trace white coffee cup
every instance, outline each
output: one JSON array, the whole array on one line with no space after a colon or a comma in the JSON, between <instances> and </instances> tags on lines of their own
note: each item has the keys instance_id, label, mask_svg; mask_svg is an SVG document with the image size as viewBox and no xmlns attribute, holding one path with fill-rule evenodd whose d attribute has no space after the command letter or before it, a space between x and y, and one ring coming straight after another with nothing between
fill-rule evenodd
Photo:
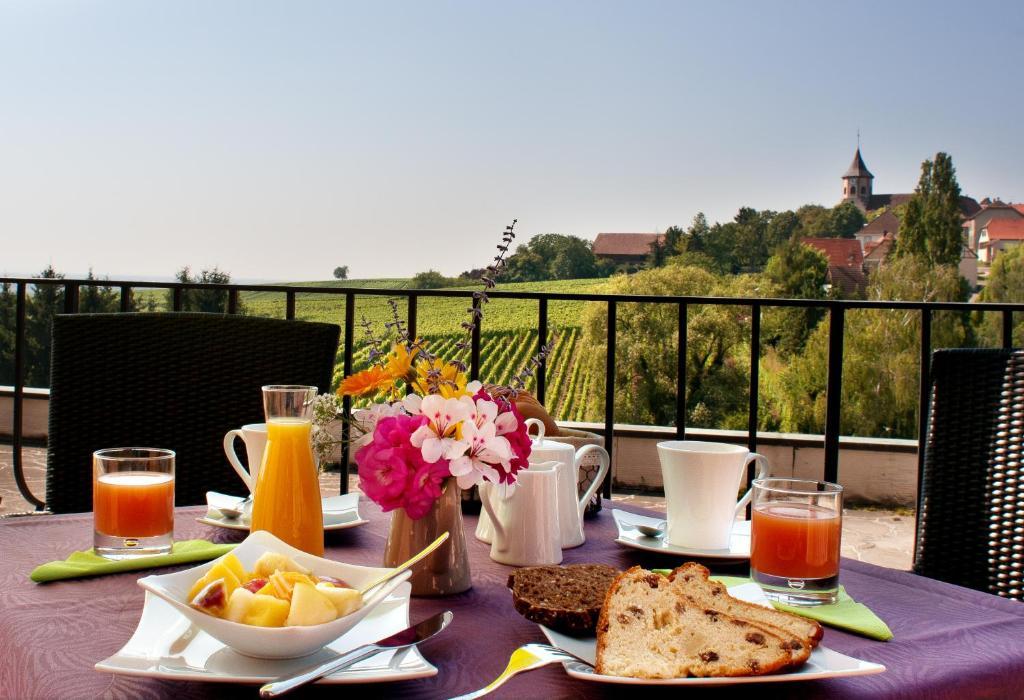
<instances>
[{"instance_id":1,"label":"white coffee cup","mask_svg":"<svg viewBox=\"0 0 1024 700\"><path fill-rule=\"evenodd\" d=\"M267 440L267 427L265 423L247 424L241 428L229 431L224 437L223 446L225 454L229 462L244 482L250 492L254 491ZM235 451L234 442L236 437L242 439L245 445L249 470L240 461Z\"/></svg>"},{"instance_id":2,"label":"white coffee cup","mask_svg":"<svg viewBox=\"0 0 1024 700\"><path fill-rule=\"evenodd\" d=\"M737 502L736 497L748 464L755 460L758 464L755 478L767 477L768 463L762 455L751 452L741 445L686 440L660 442L657 446L661 465L667 505L667 531L665 537L667 543L674 546L706 550L721 550L729 548L733 524L739 513L750 501L752 493L749 489Z\"/></svg>"},{"instance_id":3,"label":"white coffee cup","mask_svg":"<svg viewBox=\"0 0 1024 700\"><path fill-rule=\"evenodd\" d=\"M490 554L491 559L500 563L516 566L551 565L562 562L561 539L558 518L557 493L558 483L556 462L532 465L528 469L518 471L515 485L482 484L479 491L484 510L489 514L494 531Z\"/></svg>"}]
</instances>

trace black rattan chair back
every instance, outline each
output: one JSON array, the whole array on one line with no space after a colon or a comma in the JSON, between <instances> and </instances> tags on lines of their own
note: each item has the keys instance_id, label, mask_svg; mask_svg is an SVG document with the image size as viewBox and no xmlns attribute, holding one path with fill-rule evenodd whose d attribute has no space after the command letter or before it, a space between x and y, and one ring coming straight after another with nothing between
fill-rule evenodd
<instances>
[{"instance_id":1,"label":"black rattan chair back","mask_svg":"<svg viewBox=\"0 0 1024 700\"><path fill-rule=\"evenodd\" d=\"M47 508L56 513L91 511L92 507L92 452L101 448L135 446L170 448L176 451L176 504L184 505L204 504L206 490L243 494L244 486L224 457L221 440L228 430L264 420L260 387L266 384L304 384L329 392L340 329L330 324L199 313L127 313L107 314L57 315L53 327L46 496Z\"/></svg>"},{"instance_id":2,"label":"black rattan chair back","mask_svg":"<svg viewBox=\"0 0 1024 700\"><path fill-rule=\"evenodd\" d=\"M1024 350L992 350L960 349L935 351L932 358L930 411L919 497L918 524L914 570L921 575L1015 599L1024 599L1024 475L1021 471L1024 452Z\"/></svg>"}]
</instances>

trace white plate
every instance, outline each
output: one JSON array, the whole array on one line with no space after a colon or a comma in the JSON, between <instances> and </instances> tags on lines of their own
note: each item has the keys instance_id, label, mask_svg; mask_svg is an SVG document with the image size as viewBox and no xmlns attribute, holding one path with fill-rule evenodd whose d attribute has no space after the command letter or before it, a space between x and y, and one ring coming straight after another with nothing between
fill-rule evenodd
<instances>
[{"instance_id":1,"label":"white plate","mask_svg":"<svg viewBox=\"0 0 1024 700\"><path fill-rule=\"evenodd\" d=\"M750 521L738 521L734 524L729 549L708 550L675 546L665 541L664 533L658 537L650 537L642 534L630 525L639 524L648 525L656 527L664 523L664 519L639 515L620 510L612 510L618 533L617 542L625 546L658 553L700 558L742 561L750 558Z\"/></svg>"},{"instance_id":2,"label":"white plate","mask_svg":"<svg viewBox=\"0 0 1024 700\"><path fill-rule=\"evenodd\" d=\"M345 529L359 526L369 522L360 515L358 509L359 493L351 493L322 499L322 507L324 511L333 511L324 513L324 530L329 531ZM208 492L208 511L206 516L197 518L197 522L216 527L239 531L249 531L250 527L248 514L236 519L225 518L214 506L209 504L211 500L220 499L226 499L227 503L239 502L244 499L240 497Z\"/></svg>"},{"instance_id":3,"label":"white plate","mask_svg":"<svg viewBox=\"0 0 1024 700\"><path fill-rule=\"evenodd\" d=\"M258 659L237 653L193 625L166 602L148 592L138 627L126 645L112 656L96 664L97 670L116 674L187 681L250 683L263 683L327 660L358 646L372 642L401 630L409 625L409 598L411 585L403 583L347 634L315 654L295 659ZM400 652L384 652L357 664L349 669L329 675L319 682L331 684L382 682L429 677L437 674L437 668L425 660L416 648Z\"/></svg>"},{"instance_id":4,"label":"white plate","mask_svg":"<svg viewBox=\"0 0 1024 700\"><path fill-rule=\"evenodd\" d=\"M819 645L812 652L807 662L797 670L785 673L757 676L665 679L649 679L601 675L596 673L594 667L575 661L562 663L569 676L587 681L620 684L649 685L674 685L695 686L791 682L876 674L886 671L885 666L847 656ZM596 639L571 637L540 625L542 631L552 645L563 649L591 662L596 661ZM769 607L770 604L757 584L749 583L729 588L729 593L737 598Z\"/></svg>"}]
</instances>

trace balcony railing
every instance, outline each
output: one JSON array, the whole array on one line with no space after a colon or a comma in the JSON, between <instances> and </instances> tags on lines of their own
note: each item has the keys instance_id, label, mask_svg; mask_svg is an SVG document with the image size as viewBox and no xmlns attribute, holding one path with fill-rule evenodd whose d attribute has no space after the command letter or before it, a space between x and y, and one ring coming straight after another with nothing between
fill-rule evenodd
<instances>
[{"instance_id":1,"label":"balcony railing","mask_svg":"<svg viewBox=\"0 0 1024 700\"><path fill-rule=\"evenodd\" d=\"M550 301L598 302L606 304L607 344L603 431L609 455L613 451L615 394L616 318L619 303L669 304L676 307L678 322L676 413L675 434L679 440L686 437L686 350L689 306L703 305L750 307L750 382L746 444L752 452L758 448L759 359L761 355L761 319L764 308L791 307L822 309L827 312L829 323L823 479L838 482L838 468L845 313L852 309L911 310L921 313L918 478L919 487L923 454L920 444L926 435L932 314L939 311L1000 313L1002 347L1012 347L1013 312L1024 312L1024 304L998 303L916 302L857 300L812 300L722 297L589 294L513 291L496 291L487 293L493 299L537 300L538 349L548 342L548 305ZM13 433L13 471L20 493L39 510L46 504L32 493L25 480L22 460L25 360L26 308L28 286L63 286L65 313L73 314L79 311L79 293L82 286L119 287L121 312L130 311L133 289L170 289L173 311L181 311L186 290L218 290L227 292L226 313L238 313L240 292L278 292L285 298L285 318L295 320L297 295L304 294L344 296L343 368L346 375L353 371L355 301L357 296L405 297L408 334L417 334L417 311L420 298L466 298L479 305L472 289L417 290L277 285L213 284L196 283L0 277L0 282L14 285L16 298L14 358ZM479 379L482 319L471 332L470 379ZM541 403L545 402L546 368L542 365L536 373L536 396ZM610 472L603 485L603 494L610 498L613 477ZM341 464L348 465L347 445L342 454ZM347 490L347 479L341 478L341 489ZM351 410L346 398L345 411Z\"/></svg>"}]
</instances>

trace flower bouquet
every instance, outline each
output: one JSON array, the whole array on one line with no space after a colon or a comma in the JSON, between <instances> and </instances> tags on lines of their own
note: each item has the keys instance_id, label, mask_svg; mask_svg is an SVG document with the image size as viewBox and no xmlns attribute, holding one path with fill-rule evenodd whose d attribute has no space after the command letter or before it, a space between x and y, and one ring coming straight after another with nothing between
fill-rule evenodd
<instances>
[{"instance_id":1,"label":"flower bouquet","mask_svg":"<svg viewBox=\"0 0 1024 700\"><path fill-rule=\"evenodd\" d=\"M459 492L487 481L496 484L514 485L517 473L529 465L531 443L524 420L514 400L533 370L543 362L553 344L546 345L512 380L510 387L485 386L478 381L467 381L467 367L457 360L446 360L431 353L424 341L411 337L398 312L397 302L390 301L392 321L384 325L398 337L392 343L375 337L368 321L361 322L370 346L370 367L342 379L336 396L321 396L314 413L314 446L319 456L336 444L326 426L338 418L342 398L361 399L366 403L341 419L346 420L358 470L360 489L386 512L394 512L384 564L393 565L404 560L447 529L453 536L412 577L414 595L457 593L470 587ZM460 325L469 335L483 314L482 307L504 264L504 257L514 236L514 223L506 228L495 262L481 276L485 289L475 292L469 319ZM455 348L469 349L466 337Z\"/></svg>"}]
</instances>

